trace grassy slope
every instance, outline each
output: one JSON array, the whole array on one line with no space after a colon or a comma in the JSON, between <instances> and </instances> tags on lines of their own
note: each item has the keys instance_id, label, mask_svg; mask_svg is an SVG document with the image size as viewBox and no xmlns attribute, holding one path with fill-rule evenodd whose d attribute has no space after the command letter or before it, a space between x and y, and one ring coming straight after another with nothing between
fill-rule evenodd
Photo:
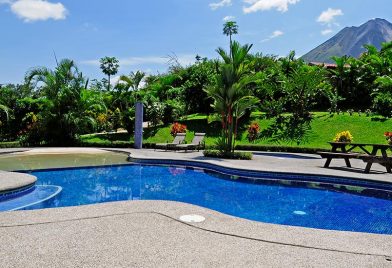
<instances>
[{"instance_id":1,"label":"grassy slope","mask_svg":"<svg viewBox=\"0 0 392 268\"><path fill-rule=\"evenodd\" d=\"M360 116L356 114L351 116L347 114L330 116L328 113L314 113L314 119L312 123L312 131L310 132L306 142L299 146L315 148L331 148L326 142L332 140L337 132L348 130L352 133L355 142L372 143L386 143L385 139L383 135L385 131L392 131L392 119L383 121L376 118L367 117L364 115ZM219 122L208 123L206 115L198 115L187 116L187 118L181 122L186 124L188 128L187 142L191 141L195 132L207 132L206 144L210 145L214 144L216 139L220 134L220 126ZM153 143L170 141L173 139L170 134L170 126L161 126L159 127L146 129L144 134L145 142ZM85 141L93 141L97 142L102 141L115 140L130 141L132 138L127 134L122 134L104 135L88 135L81 137ZM242 127L237 144L250 144L247 140L247 133L246 129L247 125L245 123ZM253 113L251 121L257 121L260 125L262 129L266 128L271 122L264 119L260 119L259 113ZM277 145L267 140L260 140L254 144L271 145ZM297 146L294 144L282 143L281 145Z\"/></svg>"}]
</instances>

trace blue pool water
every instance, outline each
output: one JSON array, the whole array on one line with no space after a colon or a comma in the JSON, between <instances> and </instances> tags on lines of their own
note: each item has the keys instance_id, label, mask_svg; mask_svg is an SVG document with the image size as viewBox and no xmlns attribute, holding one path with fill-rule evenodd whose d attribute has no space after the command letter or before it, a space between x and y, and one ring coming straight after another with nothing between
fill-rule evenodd
<instances>
[{"instance_id":1,"label":"blue pool water","mask_svg":"<svg viewBox=\"0 0 392 268\"><path fill-rule=\"evenodd\" d=\"M304 183L287 180L249 180L196 169L189 169L178 167L143 165L135 165L39 171L32 172L38 179L37 185L56 185L62 187L62 192L50 200L27 208L32 209L71 206L123 200L168 200L186 202L219 211L231 215L262 222L327 229L386 234L392 234L392 194L387 191L371 190L364 188L351 186L331 185L324 183Z\"/></svg>"}]
</instances>

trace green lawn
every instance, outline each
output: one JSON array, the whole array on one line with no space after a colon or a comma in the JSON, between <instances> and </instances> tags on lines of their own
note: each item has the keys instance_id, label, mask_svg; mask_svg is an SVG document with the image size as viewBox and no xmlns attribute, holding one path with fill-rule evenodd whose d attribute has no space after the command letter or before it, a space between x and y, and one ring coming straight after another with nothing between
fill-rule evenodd
<instances>
[{"instance_id":1,"label":"green lawn","mask_svg":"<svg viewBox=\"0 0 392 268\"><path fill-rule=\"evenodd\" d=\"M315 112L312 124L312 129L304 143L298 146L312 148L330 148L327 142L332 140L337 132L348 130L352 133L355 142L366 143L386 143L385 139L383 135L385 131L392 131L392 119L386 120L374 117L366 117L365 115L359 116L357 113L351 116L347 114L336 115L332 115L322 112ZM213 145L220 134L220 123L216 121L210 122L213 119L201 114L197 114L182 118L180 122L186 124L188 129L187 142L191 141L195 132L206 132L207 136L205 141L207 145ZM174 138L170 134L170 126L157 126L159 127L145 129L144 136L144 142L148 143L169 142ZM82 136L82 141L87 142L127 141L132 141L133 137L126 133L117 133L108 135L86 135ZM265 130L271 122L263 118L261 113L253 113L250 122L258 122L261 128ZM247 127L248 123L242 124L237 144L249 144L247 137ZM253 144L266 145L280 145L297 147L297 144L283 143L279 144L266 140L259 140Z\"/></svg>"}]
</instances>

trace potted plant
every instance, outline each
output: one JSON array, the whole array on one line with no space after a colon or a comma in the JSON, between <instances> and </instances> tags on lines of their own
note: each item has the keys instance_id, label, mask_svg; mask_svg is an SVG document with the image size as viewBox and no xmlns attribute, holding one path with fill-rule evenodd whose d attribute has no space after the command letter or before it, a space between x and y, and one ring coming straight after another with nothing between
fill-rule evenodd
<instances>
[{"instance_id":1,"label":"potted plant","mask_svg":"<svg viewBox=\"0 0 392 268\"><path fill-rule=\"evenodd\" d=\"M334 142L346 142L351 143L353 141L353 137L351 133L348 131L344 131L337 133L335 137Z\"/></svg>"}]
</instances>

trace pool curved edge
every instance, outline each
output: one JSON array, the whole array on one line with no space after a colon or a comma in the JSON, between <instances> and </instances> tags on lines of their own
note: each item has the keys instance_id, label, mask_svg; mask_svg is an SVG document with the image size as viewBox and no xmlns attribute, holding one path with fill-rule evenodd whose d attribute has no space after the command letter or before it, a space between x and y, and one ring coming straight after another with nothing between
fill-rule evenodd
<instances>
[{"instance_id":1,"label":"pool curved edge","mask_svg":"<svg viewBox=\"0 0 392 268\"><path fill-rule=\"evenodd\" d=\"M12 172L0 171L0 201L4 199L12 198L22 193L27 191L32 188L36 184L37 179L34 175L24 173Z\"/></svg>"},{"instance_id":2,"label":"pool curved edge","mask_svg":"<svg viewBox=\"0 0 392 268\"><path fill-rule=\"evenodd\" d=\"M197 168L209 170L228 175L243 177L249 179L258 180L259 178L293 180L308 182L319 182L333 184L340 184L354 186L392 191L392 179L391 182L364 179L331 175L324 175L308 173L283 172L263 170L246 169L239 167L230 167L216 163L214 163L198 160L188 160L153 158L142 158L129 155L127 160L131 163L157 165L170 165Z\"/></svg>"},{"instance_id":3,"label":"pool curved edge","mask_svg":"<svg viewBox=\"0 0 392 268\"><path fill-rule=\"evenodd\" d=\"M0 227L21 226L41 224L53 225L57 222L79 222L84 219L101 224L102 219L117 217L131 217L135 215L145 215L147 220L149 216L156 215L181 223L180 216L190 214L202 215L207 219L201 223L182 223L201 231L229 236L272 244L319 249L325 250L325 252L334 251L347 252L360 255L375 255L381 257L386 256L391 257L392 240L390 235L317 229L260 222L244 219L192 204L174 201L140 200L131 200L69 207L3 212L0 221Z\"/></svg>"}]
</instances>

